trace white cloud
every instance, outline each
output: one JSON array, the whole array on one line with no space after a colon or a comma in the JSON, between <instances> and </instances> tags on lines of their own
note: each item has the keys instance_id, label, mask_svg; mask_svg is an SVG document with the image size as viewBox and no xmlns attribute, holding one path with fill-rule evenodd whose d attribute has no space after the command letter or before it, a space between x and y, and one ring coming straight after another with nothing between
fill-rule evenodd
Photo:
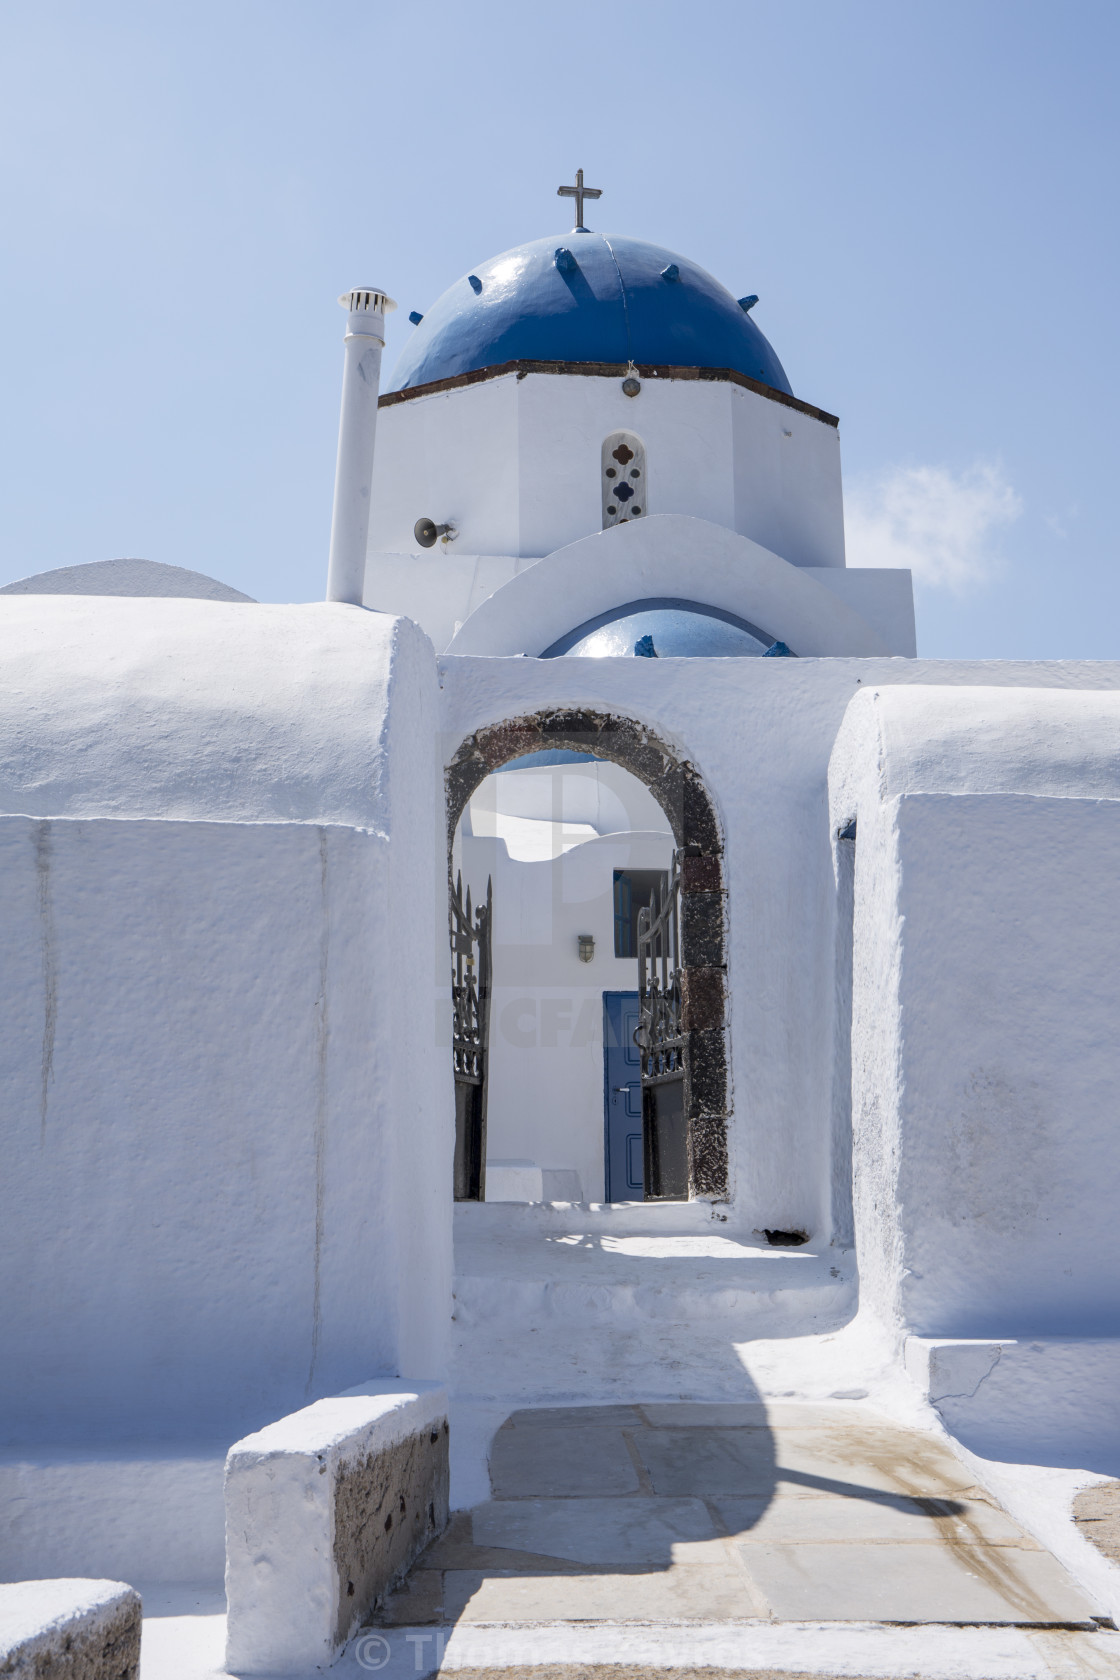
<instances>
[{"instance_id":1,"label":"white cloud","mask_svg":"<svg viewBox=\"0 0 1120 1680\"><path fill-rule=\"evenodd\" d=\"M938 466L896 467L877 477L858 481L846 491L846 531L848 563L855 567L910 567L916 582L962 594L986 580L998 564L997 530L1015 521L1022 513L1022 500L996 464L979 462L960 474Z\"/></svg>"}]
</instances>

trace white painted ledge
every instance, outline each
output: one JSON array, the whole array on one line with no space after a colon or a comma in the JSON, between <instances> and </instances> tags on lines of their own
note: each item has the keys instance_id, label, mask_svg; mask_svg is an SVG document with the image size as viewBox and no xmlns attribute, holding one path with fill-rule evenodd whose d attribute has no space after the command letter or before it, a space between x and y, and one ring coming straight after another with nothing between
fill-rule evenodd
<instances>
[{"instance_id":1,"label":"white painted ledge","mask_svg":"<svg viewBox=\"0 0 1120 1680\"><path fill-rule=\"evenodd\" d=\"M211 1580L221 1578L224 1562L223 1475L226 1443L144 1450L119 1447L31 1446L0 1452L0 1580L26 1576L158 1581Z\"/></svg>"},{"instance_id":2,"label":"white painted ledge","mask_svg":"<svg viewBox=\"0 0 1120 1680\"><path fill-rule=\"evenodd\" d=\"M237 1674L294 1674L330 1664L379 1598L446 1523L448 1511L447 1391L435 1383L380 1379L309 1406L234 1444L228 1456L226 1470L227 1668Z\"/></svg>"},{"instance_id":3,"label":"white painted ledge","mask_svg":"<svg viewBox=\"0 0 1120 1680\"><path fill-rule=\"evenodd\" d=\"M545 1623L522 1627L461 1622L451 1628L411 1627L371 1630L359 1636L333 1672L337 1680L360 1680L374 1671L384 1680L426 1680L435 1676L505 1673L512 1680L546 1669L552 1674L665 1674L665 1680L725 1670L733 1680L744 1676L795 1676L820 1680L1030 1680L1101 1680L1116 1673L1118 1635L1107 1633L1035 1631L1009 1627L893 1626L859 1623L692 1622L687 1624Z\"/></svg>"},{"instance_id":4,"label":"white painted ledge","mask_svg":"<svg viewBox=\"0 0 1120 1680\"><path fill-rule=\"evenodd\" d=\"M544 1201L542 1169L530 1160L510 1159L488 1161L486 1165L486 1201L500 1203L534 1203Z\"/></svg>"},{"instance_id":5,"label":"white painted ledge","mask_svg":"<svg viewBox=\"0 0 1120 1680\"><path fill-rule=\"evenodd\" d=\"M904 1345L904 1363L909 1374L940 1415L949 1431L970 1451L989 1459L1120 1474L1120 1414L1116 1398L1120 1390L1120 1338L965 1339L909 1337Z\"/></svg>"},{"instance_id":6,"label":"white painted ledge","mask_svg":"<svg viewBox=\"0 0 1120 1680\"><path fill-rule=\"evenodd\" d=\"M0 1673L8 1680L43 1680L49 1676L73 1676L75 1680L135 1680L139 1669L141 1630L141 1600L134 1588L117 1581L66 1578L17 1582L0 1586Z\"/></svg>"},{"instance_id":7,"label":"white painted ledge","mask_svg":"<svg viewBox=\"0 0 1120 1680\"><path fill-rule=\"evenodd\" d=\"M488 1203L515 1204L561 1203L571 1205L580 1203L582 1192L578 1173L572 1169L542 1167L531 1161L520 1159L489 1160L486 1166L485 1199Z\"/></svg>"}]
</instances>

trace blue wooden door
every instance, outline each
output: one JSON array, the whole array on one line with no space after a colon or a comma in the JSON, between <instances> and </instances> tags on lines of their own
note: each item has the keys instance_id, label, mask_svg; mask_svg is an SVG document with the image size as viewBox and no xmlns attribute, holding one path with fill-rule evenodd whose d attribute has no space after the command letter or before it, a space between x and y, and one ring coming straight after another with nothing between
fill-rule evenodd
<instances>
[{"instance_id":1,"label":"blue wooden door","mask_svg":"<svg viewBox=\"0 0 1120 1680\"><path fill-rule=\"evenodd\" d=\"M639 1052L632 1039L639 1019L639 993L635 992L604 992L605 1133L606 1170L605 1189L607 1202L643 1199L643 1152L642 1099Z\"/></svg>"}]
</instances>

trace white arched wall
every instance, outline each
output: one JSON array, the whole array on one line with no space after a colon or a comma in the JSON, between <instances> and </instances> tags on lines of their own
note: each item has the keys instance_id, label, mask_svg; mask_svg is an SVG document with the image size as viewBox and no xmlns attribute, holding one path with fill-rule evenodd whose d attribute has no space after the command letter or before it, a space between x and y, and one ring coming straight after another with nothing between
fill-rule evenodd
<instances>
[{"instance_id":1,"label":"white arched wall","mask_svg":"<svg viewBox=\"0 0 1120 1680\"><path fill-rule=\"evenodd\" d=\"M817 578L723 526L687 515L658 515L600 531L556 551L507 582L476 609L453 637L447 652L457 655L536 655L579 624L632 600L662 597L685 598L738 615L787 643L797 655L860 657L912 651L896 647Z\"/></svg>"}]
</instances>

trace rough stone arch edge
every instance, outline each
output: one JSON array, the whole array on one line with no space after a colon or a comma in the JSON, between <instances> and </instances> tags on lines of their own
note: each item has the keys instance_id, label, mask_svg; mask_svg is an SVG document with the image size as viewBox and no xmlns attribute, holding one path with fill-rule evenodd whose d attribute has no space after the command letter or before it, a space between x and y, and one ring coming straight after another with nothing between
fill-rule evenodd
<instances>
[{"instance_id":1,"label":"rough stone arch edge","mask_svg":"<svg viewBox=\"0 0 1120 1680\"><path fill-rule=\"evenodd\" d=\"M722 836L712 801L697 771L646 727L627 717L582 710L555 710L507 720L480 729L463 741L445 770L449 855L457 824L472 793L493 770L526 753L565 748L592 752L627 769L646 785L665 811L682 857L680 932L684 1026L688 1036L685 1099L687 1117L690 1197L724 1201L728 1197L729 1047L726 974L726 915Z\"/></svg>"}]
</instances>

